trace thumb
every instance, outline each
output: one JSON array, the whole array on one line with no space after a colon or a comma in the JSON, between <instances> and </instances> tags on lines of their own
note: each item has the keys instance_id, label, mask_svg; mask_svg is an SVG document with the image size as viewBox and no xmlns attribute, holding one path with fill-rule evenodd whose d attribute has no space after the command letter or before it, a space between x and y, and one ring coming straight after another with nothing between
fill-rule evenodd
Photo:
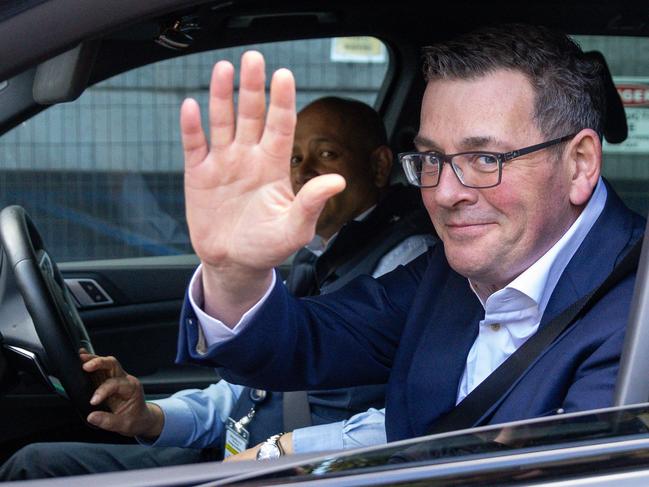
<instances>
[{"instance_id":1,"label":"thumb","mask_svg":"<svg viewBox=\"0 0 649 487\"><path fill-rule=\"evenodd\" d=\"M121 433L120 429L121 425L120 424L119 419L115 414L101 411L93 411L87 416L86 421L90 424L99 428L109 431Z\"/></svg>"},{"instance_id":2,"label":"thumb","mask_svg":"<svg viewBox=\"0 0 649 487\"><path fill-rule=\"evenodd\" d=\"M296 224L296 233L303 236L312 232L321 213L328 199L344 190L346 185L345 179L341 176L337 174L325 174L309 180L297 193L290 210L290 220Z\"/></svg>"}]
</instances>

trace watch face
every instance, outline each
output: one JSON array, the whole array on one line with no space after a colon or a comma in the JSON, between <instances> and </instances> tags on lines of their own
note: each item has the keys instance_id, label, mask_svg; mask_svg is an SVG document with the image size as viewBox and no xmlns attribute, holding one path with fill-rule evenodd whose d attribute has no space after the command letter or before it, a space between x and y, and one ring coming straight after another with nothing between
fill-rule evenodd
<instances>
[{"instance_id":1,"label":"watch face","mask_svg":"<svg viewBox=\"0 0 649 487\"><path fill-rule=\"evenodd\" d=\"M257 454L257 460L275 459L280 457L280 451L277 445L268 443L263 443L260 448Z\"/></svg>"}]
</instances>

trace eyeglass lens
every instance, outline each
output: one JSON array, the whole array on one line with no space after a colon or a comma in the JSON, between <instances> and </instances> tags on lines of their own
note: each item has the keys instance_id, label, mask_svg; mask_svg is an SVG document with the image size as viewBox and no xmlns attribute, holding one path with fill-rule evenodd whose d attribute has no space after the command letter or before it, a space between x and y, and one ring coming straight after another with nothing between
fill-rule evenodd
<instances>
[{"instance_id":1,"label":"eyeglass lens","mask_svg":"<svg viewBox=\"0 0 649 487\"><path fill-rule=\"evenodd\" d=\"M449 162L455 174L463 185L474 187L486 187L496 185L499 180L499 165L498 160L493 154L481 153L466 153L456 155L446 160L433 154L408 154L403 159L404 167L411 183L424 187L433 187L438 185L443 162Z\"/></svg>"}]
</instances>

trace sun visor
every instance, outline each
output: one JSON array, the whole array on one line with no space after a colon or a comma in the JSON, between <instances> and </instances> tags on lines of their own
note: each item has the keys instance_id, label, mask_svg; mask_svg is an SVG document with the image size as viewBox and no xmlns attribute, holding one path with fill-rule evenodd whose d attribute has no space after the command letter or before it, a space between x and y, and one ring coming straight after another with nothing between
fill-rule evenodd
<instances>
[{"instance_id":1,"label":"sun visor","mask_svg":"<svg viewBox=\"0 0 649 487\"><path fill-rule=\"evenodd\" d=\"M40 64L37 69L33 85L33 95L34 101L42 105L46 105L72 101L78 98L85 89L98 51L99 41L91 41L82 43L75 47Z\"/></svg>"}]
</instances>

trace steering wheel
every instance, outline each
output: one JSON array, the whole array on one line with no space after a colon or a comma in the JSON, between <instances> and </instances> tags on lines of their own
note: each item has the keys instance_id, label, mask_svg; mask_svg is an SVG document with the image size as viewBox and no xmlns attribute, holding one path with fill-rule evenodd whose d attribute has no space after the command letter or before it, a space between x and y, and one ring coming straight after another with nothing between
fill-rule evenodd
<instances>
[{"instance_id":1,"label":"steering wheel","mask_svg":"<svg viewBox=\"0 0 649 487\"><path fill-rule=\"evenodd\" d=\"M89 401L95 389L91 376L82 370L78 351L82 347L93 354L93 348L85 327L78 313L74 302L55 263L47 252L42 239L33 222L25 210L19 206L9 206L0 212L0 239L4 252L2 270L3 274L11 271L37 334L39 343L27 344L38 363L38 368L55 390L68 398L84 420L89 413L97 408L90 405ZM12 338L4 336L5 347ZM22 330L24 334L29 335L29 330ZM25 348L24 340L21 350Z\"/></svg>"}]
</instances>

